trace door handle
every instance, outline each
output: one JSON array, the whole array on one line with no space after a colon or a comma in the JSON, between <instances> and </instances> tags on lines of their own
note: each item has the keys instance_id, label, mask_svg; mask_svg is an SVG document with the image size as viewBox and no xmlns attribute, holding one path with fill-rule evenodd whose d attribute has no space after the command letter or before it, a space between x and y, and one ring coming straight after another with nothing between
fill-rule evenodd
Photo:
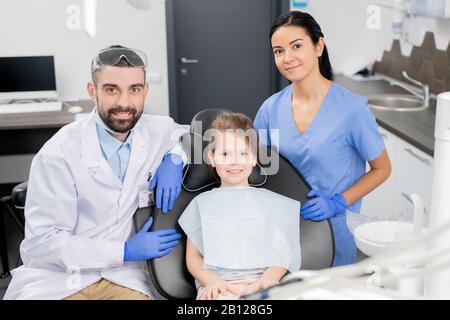
<instances>
[{"instance_id":1,"label":"door handle","mask_svg":"<svg viewBox=\"0 0 450 320\"><path fill-rule=\"evenodd\" d=\"M405 147L404 150L408 152L411 155L420 161L427 165L431 165L430 161L427 159L417 154L410 148Z\"/></svg>"},{"instance_id":2,"label":"door handle","mask_svg":"<svg viewBox=\"0 0 450 320\"><path fill-rule=\"evenodd\" d=\"M197 59L189 59L185 57L182 57L180 60L182 64L195 64L199 63L199 60Z\"/></svg>"},{"instance_id":3,"label":"door handle","mask_svg":"<svg viewBox=\"0 0 450 320\"><path fill-rule=\"evenodd\" d=\"M412 203L412 200L409 194L402 192L401 191L401 195L410 202Z\"/></svg>"}]
</instances>

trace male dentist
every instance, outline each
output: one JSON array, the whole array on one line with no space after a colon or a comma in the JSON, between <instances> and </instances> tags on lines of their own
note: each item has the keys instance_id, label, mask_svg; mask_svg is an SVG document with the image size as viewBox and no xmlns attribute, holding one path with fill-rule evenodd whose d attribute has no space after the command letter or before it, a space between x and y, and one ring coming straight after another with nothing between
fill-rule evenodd
<instances>
[{"instance_id":1,"label":"male dentist","mask_svg":"<svg viewBox=\"0 0 450 320\"><path fill-rule=\"evenodd\" d=\"M148 231L152 223L151 218L137 234L133 226L133 215L138 207L147 206L149 181L152 176L152 186L156 185L157 206L166 212L172 207L181 190L182 170L186 156L178 143L178 138L188 130L188 126L177 125L170 117L142 114L148 86L145 80L147 61L145 52L120 46L112 46L100 51L93 59L91 68L92 80L87 87L89 95L96 103L96 107L88 117L65 126L46 143L33 160L29 179L25 212L26 223L25 236L20 248L23 265L12 271L12 279L4 299L153 299L149 286L149 277L144 261L165 256L176 246L181 236L174 230Z\"/></svg>"}]
</instances>

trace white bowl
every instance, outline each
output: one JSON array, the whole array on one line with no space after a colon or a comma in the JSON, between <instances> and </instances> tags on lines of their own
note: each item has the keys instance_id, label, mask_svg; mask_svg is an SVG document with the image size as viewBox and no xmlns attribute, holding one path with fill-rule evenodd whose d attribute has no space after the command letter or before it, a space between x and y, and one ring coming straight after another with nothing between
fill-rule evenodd
<instances>
[{"instance_id":1,"label":"white bowl","mask_svg":"<svg viewBox=\"0 0 450 320\"><path fill-rule=\"evenodd\" d=\"M367 256L372 256L377 254L386 249L406 240L410 240L414 238L412 223L393 221L376 221L374 222L364 223L354 229L354 236L357 247Z\"/></svg>"}]
</instances>

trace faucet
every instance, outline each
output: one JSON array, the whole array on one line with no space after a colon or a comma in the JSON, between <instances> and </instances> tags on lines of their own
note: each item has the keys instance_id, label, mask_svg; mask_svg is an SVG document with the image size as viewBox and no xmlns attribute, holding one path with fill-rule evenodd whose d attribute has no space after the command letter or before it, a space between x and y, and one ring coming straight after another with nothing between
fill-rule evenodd
<instances>
[{"instance_id":1,"label":"faucet","mask_svg":"<svg viewBox=\"0 0 450 320\"><path fill-rule=\"evenodd\" d=\"M423 102L425 107L429 106L430 93L429 92L429 86L419 81L412 78L408 75L406 71L402 71L402 76L411 82L418 86L418 87L413 86L395 79L389 78L389 83L391 86L396 85L400 87L414 95L420 98Z\"/></svg>"}]
</instances>

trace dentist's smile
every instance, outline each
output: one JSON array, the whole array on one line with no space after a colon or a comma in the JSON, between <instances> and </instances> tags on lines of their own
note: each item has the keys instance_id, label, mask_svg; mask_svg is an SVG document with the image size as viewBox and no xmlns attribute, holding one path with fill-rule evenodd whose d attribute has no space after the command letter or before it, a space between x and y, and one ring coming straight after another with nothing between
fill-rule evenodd
<instances>
[{"instance_id":1,"label":"dentist's smile","mask_svg":"<svg viewBox=\"0 0 450 320\"><path fill-rule=\"evenodd\" d=\"M121 111L119 112L113 112L111 113L113 117L119 120L128 120L132 118L133 114L132 112L124 111L126 112Z\"/></svg>"}]
</instances>

